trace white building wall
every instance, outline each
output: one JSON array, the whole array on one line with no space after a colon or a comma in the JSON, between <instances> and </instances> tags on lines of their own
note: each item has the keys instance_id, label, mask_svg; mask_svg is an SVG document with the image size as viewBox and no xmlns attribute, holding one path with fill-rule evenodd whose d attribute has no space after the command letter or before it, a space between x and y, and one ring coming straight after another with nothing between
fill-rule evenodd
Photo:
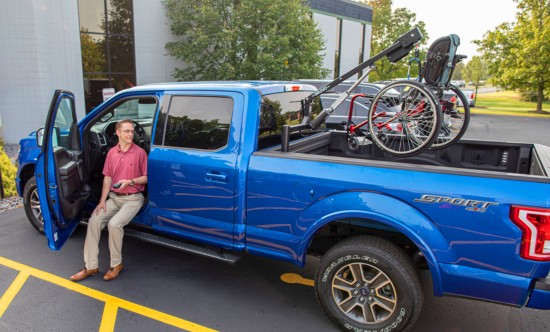
<instances>
[{"instance_id":1,"label":"white building wall","mask_svg":"<svg viewBox=\"0 0 550 332\"><path fill-rule=\"evenodd\" d=\"M138 85L150 83L174 81L172 74L176 67L182 67L183 63L173 57L169 56L165 46L167 42L174 41L177 39L172 34L170 28L170 21L166 15L166 9L161 1L141 0L134 0L134 23L135 35L136 79Z\"/></svg>"},{"instance_id":2,"label":"white building wall","mask_svg":"<svg viewBox=\"0 0 550 332\"><path fill-rule=\"evenodd\" d=\"M334 77L334 66L335 60L336 42L337 38L336 34L337 28L337 18L317 13L313 13L313 17L322 33L324 37L325 44L324 57L323 67L331 70L326 79L330 79Z\"/></svg>"},{"instance_id":3,"label":"white building wall","mask_svg":"<svg viewBox=\"0 0 550 332\"><path fill-rule=\"evenodd\" d=\"M359 57L362 46L362 37L363 25L358 22L343 19L342 25L340 67L340 76L344 74L359 65ZM351 79L356 79L358 78L357 74L349 78Z\"/></svg>"},{"instance_id":4,"label":"white building wall","mask_svg":"<svg viewBox=\"0 0 550 332\"><path fill-rule=\"evenodd\" d=\"M55 89L65 89L75 92L77 111L80 119L84 114L84 97L77 2L60 0L22 1L0 0L0 43L2 51L0 55L0 115L2 123L2 137L6 143L16 143L24 136L44 125L49 105Z\"/></svg>"}]
</instances>

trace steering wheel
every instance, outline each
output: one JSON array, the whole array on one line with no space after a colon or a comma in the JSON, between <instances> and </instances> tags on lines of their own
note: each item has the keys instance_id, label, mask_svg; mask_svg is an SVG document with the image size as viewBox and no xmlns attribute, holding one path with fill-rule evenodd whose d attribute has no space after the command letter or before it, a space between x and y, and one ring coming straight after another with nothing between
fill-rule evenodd
<instances>
[{"instance_id":1,"label":"steering wheel","mask_svg":"<svg viewBox=\"0 0 550 332\"><path fill-rule=\"evenodd\" d=\"M137 145L141 147L146 151L149 151L150 141L150 140L143 127L138 122L134 121L133 121L135 132L134 130L133 142Z\"/></svg>"}]
</instances>

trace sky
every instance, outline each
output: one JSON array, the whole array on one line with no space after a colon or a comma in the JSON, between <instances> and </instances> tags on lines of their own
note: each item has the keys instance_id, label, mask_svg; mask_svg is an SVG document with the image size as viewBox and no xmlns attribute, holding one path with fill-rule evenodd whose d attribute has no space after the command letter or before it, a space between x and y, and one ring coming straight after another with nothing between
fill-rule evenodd
<instances>
[{"instance_id":1,"label":"sky","mask_svg":"<svg viewBox=\"0 0 550 332\"><path fill-rule=\"evenodd\" d=\"M468 55L466 62L475 55L479 55L477 51L477 45L473 44L471 41L483 38L484 34L504 22L515 22L515 16L517 3L511 0L433 0L393 0L393 9L404 7L415 13L417 17L417 21L424 21L429 37L428 46L438 38L452 33L459 36L461 42L458 48L458 54Z\"/></svg>"}]
</instances>

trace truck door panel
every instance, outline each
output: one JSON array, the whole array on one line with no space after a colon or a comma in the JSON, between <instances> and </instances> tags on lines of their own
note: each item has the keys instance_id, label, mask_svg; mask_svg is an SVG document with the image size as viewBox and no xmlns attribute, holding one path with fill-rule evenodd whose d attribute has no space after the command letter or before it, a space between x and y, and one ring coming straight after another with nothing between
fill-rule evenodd
<instances>
[{"instance_id":1,"label":"truck door panel","mask_svg":"<svg viewBox=\"0 0 550 332\"><path fill-rule=\"evenodd\" d=\"M235 128L234 123L240 123L243 104L242 95L228 92L221 95L212 95L208 93L194 92L169 96L170 101L163 100L162 112L157 123L155 138L149 157L149 196L151 209L154 216L153 227L159 231L190 239L195 239L224 248L231 248L233 244L235 212L235 193L237 154L237 142L230 134L240 130L240 125Z\"/></svg>"},{"instance_id":2,"label":"truck door panel","mask_svg":"<svg viewBox=\"0 0 550 332\"><path fill-rule=\"evenodd\" d=\"M54 150L54 158L59 171L59 185L61 194L59 198L63 214L67 218L71 219L78 215L80 211L84 206L85 201L81 193L82 183L78 162L71 160L71 156L67 150L61 147L56 147Z\"/></svg>"}]
</instances>

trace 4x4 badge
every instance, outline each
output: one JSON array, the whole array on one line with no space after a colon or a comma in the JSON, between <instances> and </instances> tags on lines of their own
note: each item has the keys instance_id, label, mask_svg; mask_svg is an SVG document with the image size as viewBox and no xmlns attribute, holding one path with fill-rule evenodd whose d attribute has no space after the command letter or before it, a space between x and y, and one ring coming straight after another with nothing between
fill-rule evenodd
<instances>
[{"instance_id":1,"label":"4x4 badge","mask_svg":"<svg viewBox=\"0 0 550 332\"><path fill-rule=\"evenodd\" d=\"M440 204L447 203L452 205L463 206L469 211L478 212L484 213L490 205L496 206L500 205L495 202L491 202L475 200L471 199L457 198L441 196L424 194L419 198L413 200L416 202L426 203L433 204Z\"/></svg>"}]
</instances>

